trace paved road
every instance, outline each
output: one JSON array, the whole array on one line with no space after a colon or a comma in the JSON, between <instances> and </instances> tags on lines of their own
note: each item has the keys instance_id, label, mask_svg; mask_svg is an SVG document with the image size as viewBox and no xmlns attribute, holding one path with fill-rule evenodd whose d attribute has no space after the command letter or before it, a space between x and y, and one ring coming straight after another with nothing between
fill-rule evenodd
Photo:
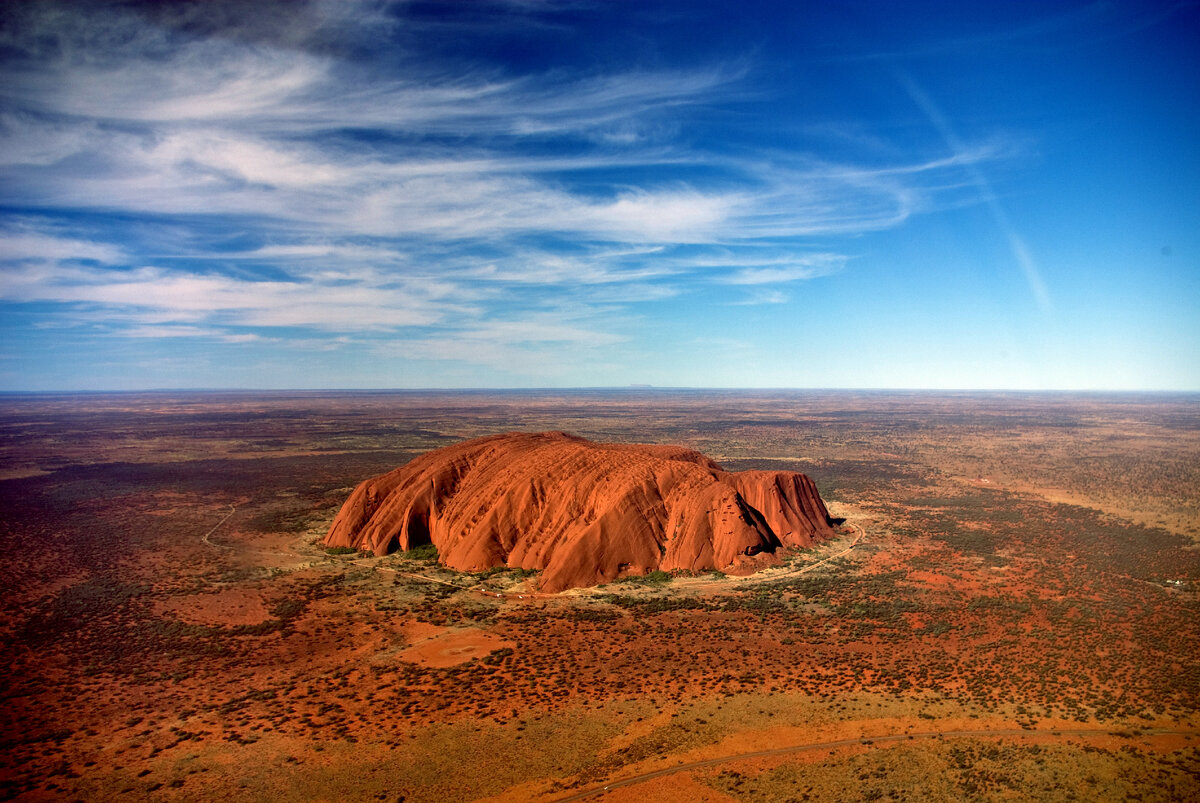
<instances>
[{"instance_id":1,"label":"paved road","mask_svg":"<svg viewBox=\"0 0 1200 803\"><path fill-rule=\"evenodd\" d=\"M621 787L630 786L674 774L742 760L778 756L817 750L826 750L858 745L873 745L882 743L913 740L961 737L986 737L1034 735L1063 737L1110 734L1115 728L1105 728L1054 729L1050 730L1011 729L937 731L853 738L729 755L683 764L637 775L610 781L603 785L579 792L570 796L557 799L554 803L566 803L583 800ZM1196 735L1197 731L1185 730L1149 729L1140 731L1140 735Z\"/></svg>"}]
</instances>

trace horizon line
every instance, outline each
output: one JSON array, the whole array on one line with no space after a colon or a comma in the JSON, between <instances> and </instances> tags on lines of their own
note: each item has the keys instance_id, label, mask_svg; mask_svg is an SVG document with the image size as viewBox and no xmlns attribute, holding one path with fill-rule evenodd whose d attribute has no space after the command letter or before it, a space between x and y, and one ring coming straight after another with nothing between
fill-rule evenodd
<instances>
[{"instance_id":1,"label":"horizon line","mask_svg":"<svg viewBox=\"0 0 1200 803\"><path fill-rule=\"evenodd\" d=\"M181 387L34 389L0 389L0 396L63 395L124 395L173 393L248 394L289 394L338 393L349 394L430 393L527 393L664 391L669 392L814 392L837 393L866 392L874 393L1019 394L1176 395L1200 395L1200 389L1059 388L981 387L957 387L953 388L900 386L891 387L881 386L704 386L632 384L626 385L568 386L368 387Z\"/></svg>"}]
</instances>

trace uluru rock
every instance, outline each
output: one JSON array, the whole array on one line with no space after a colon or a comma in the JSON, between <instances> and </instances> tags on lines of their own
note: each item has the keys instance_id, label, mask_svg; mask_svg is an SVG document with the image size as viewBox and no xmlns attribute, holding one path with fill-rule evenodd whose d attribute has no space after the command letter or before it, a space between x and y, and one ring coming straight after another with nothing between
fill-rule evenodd
<instances>
[{"instance_id":1,"label":"uluru rock","mask_svg":"<svg viewBox=\"0 0 1200 803\"><path fill-rule=\"evenodd\" d=\"M359 484L335 519L323 544L370 550L379 555L433 543L443 565L466 572L498 566L541 570L540 590L551 592L609 582L621 576L644 574L657 569L695 571L736 568L753 556L787 547L803 547L833 535L833 524L812 480L802 473L781 471L728 472L699 452L671 446L598 443L558 432L505 434L475 439L427 453L399 468Z\"/></svg>"}]
</instances>

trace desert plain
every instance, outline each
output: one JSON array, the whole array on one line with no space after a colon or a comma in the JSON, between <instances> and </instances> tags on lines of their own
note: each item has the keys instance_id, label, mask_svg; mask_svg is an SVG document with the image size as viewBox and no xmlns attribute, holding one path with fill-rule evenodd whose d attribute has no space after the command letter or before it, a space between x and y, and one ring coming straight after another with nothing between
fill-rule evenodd
<instances>
[{"instance_id":1,"label":"desert plain","mask_svg":"<svg viewBox=\"0 0 1200 803\"><path fill-rule=\"evenodd\" d=\"M23 800L750 801L847 800L1195 800L1200 795L1200 398L1195 395L802 391L627 391L10 394L0 398L0 630L3 642L0 797ZM801 471L813 479L839 526L834 537L752 574L656 574L552 594L539 593L537 573L500 568L465 574L444 569L428 547L379 557L321 546L335 515L357 484L443 445L510 431L564 431L598 441L678 445L704 453L726 468Z\"/></svg>"}]
</instances>

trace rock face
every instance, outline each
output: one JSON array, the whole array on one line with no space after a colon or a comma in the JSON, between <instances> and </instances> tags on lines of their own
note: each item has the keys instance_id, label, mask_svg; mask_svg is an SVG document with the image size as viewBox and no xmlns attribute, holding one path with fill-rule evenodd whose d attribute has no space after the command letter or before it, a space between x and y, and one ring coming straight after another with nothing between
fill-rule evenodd
<instances>
[{"instance_id":1,"label":"rock face","mask_svg":"<svg viewBox=\"0 0 1200 803\"><path fill-rule=\"evenodd\" d=\"M468 441L427 453L395 470L361 483L343 506L323 543L371 550L377 555L433 543L443 564L457 570L475 571L496 566L542 570L539 590L551 592L606 582L655 570L746 569L779 547L804 547L833 534L832 522L813 482L802 473L775 471L726 472L704 455L680 447L597 443L558 432L505 434Z\"/></svg>"}]
</instances>

